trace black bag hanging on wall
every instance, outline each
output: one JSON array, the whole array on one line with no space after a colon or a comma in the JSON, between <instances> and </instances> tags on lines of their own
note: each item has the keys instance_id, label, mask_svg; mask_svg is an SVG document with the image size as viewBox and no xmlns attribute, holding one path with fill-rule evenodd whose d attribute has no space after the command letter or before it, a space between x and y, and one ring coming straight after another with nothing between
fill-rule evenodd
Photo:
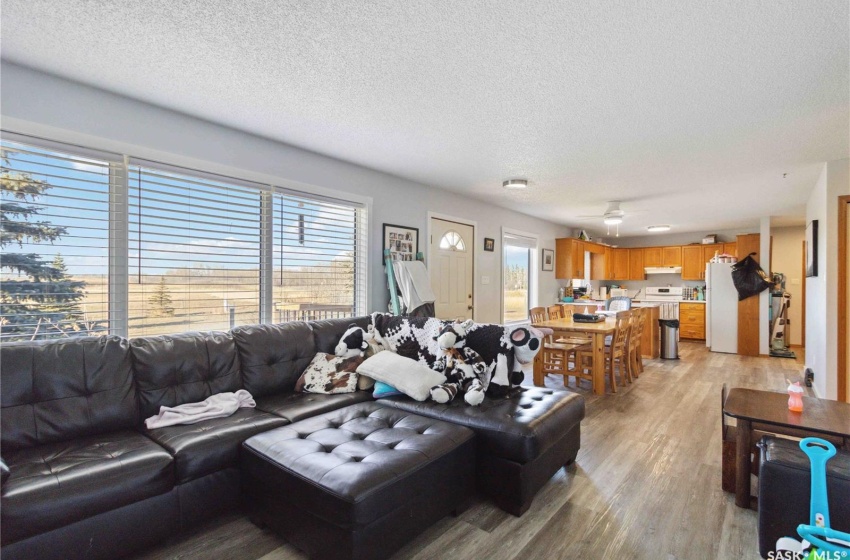
<instances>
[{"instance_id":1,"label":"black bag hanging on wall","mask_svg":"<svg viewBox=\"0 0 850 560\"><path fill-rule=\"evenodd\" d=\"M767 279L767 276L753 256L757 253L753 252L736 264L732 266L732 277L734 285L738 293L738 300L741 301L750 297L758 294L768 288L770 284Z\"/></svg>"}]
</instances>

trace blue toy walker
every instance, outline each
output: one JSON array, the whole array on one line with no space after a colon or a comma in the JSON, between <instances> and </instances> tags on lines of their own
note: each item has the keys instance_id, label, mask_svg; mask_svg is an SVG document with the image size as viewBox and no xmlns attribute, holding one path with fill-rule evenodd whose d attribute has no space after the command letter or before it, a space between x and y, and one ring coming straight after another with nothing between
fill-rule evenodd
<instances>
[{"instance_id":1,"label":"blue toy walker","mask_svg":"<svg viewBox=\"0 0 850 560\"><path fill-rule=\"evenodd\" d=\"M802 524L797 527L798 534L805 540L801 543L791 538L782 538L777 543L777 550L806 554L805 558L850 558L850 534L831 529L830 524L826 477L826 462L836 454L836 448L829 442L819 438L805 438L799 442L800 447L809 458L811 465L811 492L809 525ZM835 553L831 555L825 555L824 552Z\"/></svg>"}]
</instances>

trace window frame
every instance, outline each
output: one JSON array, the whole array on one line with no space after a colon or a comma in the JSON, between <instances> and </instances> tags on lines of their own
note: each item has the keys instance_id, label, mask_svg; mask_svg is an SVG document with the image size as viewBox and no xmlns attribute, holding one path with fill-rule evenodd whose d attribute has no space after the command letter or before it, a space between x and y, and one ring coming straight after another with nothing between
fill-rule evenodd
<instances>
[{"instance_id":1,"label":"window frame","mask_svg":"<svg viewBox=\"0 0 850 560\"><path fill-rule=\"evenodd\" d=\"M500 319L504 325L521 325L530 323L529 316L522 320L510 321L505 321L505 278L506 250L507 246L520 246L509 243L509 239L513 237L524 238L530 242L527 248L529 252L528 293L528 305L529 309L538 305L538 290L539 274L538 270L539 236L533 233L502 227L501 232L500 281Z\"/></svg>"},{"instance_id":2,"label":"window frame","mask_svg":"<svg viewBox=\"0 0 850 560\"><path fill-rule=\"evenodd\" d=\"M283 194L308 200L348 206L355 209L353 316L362 316L367 313L369 300L369 250L371 233L369 227L372 204L371 198L352 195L335 196L337 191L252 172L238 173L242 175L260 177L261 181L151 159L90 148L76 144L0 129L0 138L46 150L59 152L79 157L97 159L109 163L109 175L108 288L108 306L109 334L129 337L129 258L130 246L129 183L131 166L143 166L199 179L208 179L256 189L260 192L259 218L260 254L258 265L260 270L257 288L260 324L274 322L273 274L274 270L274 203L276 194Z\"/></svg>"}]
</instances>

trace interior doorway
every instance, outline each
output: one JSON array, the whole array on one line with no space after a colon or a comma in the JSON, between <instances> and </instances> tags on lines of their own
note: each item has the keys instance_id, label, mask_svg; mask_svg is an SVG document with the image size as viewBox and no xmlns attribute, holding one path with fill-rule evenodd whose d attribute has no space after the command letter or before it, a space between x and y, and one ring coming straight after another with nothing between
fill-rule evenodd
<instances>
[{"instance_id":1,"label":"interior doorway","mask_svg":"<svg viewBox=\"0 0 850 560\"><path fill-rule=\"evenodd\" d=\"M442 319L455 319L462 320L474 318L474 293L473 288L474 266L475 230L474 224L431 216L430 220L429 265L431 286L436 298L435 305L435 317Z\"/></svg>"}]
</instances>

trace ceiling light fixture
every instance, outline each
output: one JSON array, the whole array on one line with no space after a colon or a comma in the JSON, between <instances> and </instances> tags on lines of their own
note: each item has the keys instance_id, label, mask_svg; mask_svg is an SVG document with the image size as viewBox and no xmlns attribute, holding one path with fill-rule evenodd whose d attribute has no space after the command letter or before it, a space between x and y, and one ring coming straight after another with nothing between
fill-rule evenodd
<instances>
[{"instance_id":1,"label":"ceiling light fixture","mask_svg":"<svg viewBox=\"0 0 850 560\"><path fill-rule=\"evenodd\" d=\"M609 225L618 225L622 223L623 222L623 218L618 216L611 216L603 218L604 224Z\"/></svg>"},{"instance_id":2,"label":"ceiling light fixture","mask_svg":"<svg viewBox=\"0 0 850 560\"><path fill-rule=\"evenodd\" d=\"M650 232L662 232L671 230L669 225L654 225L652 226L648 226L647 229Z\"/></svg>"},{"instance_id":3,"label":"ceiling light fixture","mask_svg":"<svg viewBox=\"0 0 850 560\"><path fill-rule=\"evenodd\" d=\"M509 180L505 180L503 183L503 187L510 190L518 190L527 188L528 184L528 180L516 179Z\"/></svg>"}]
</instances>

